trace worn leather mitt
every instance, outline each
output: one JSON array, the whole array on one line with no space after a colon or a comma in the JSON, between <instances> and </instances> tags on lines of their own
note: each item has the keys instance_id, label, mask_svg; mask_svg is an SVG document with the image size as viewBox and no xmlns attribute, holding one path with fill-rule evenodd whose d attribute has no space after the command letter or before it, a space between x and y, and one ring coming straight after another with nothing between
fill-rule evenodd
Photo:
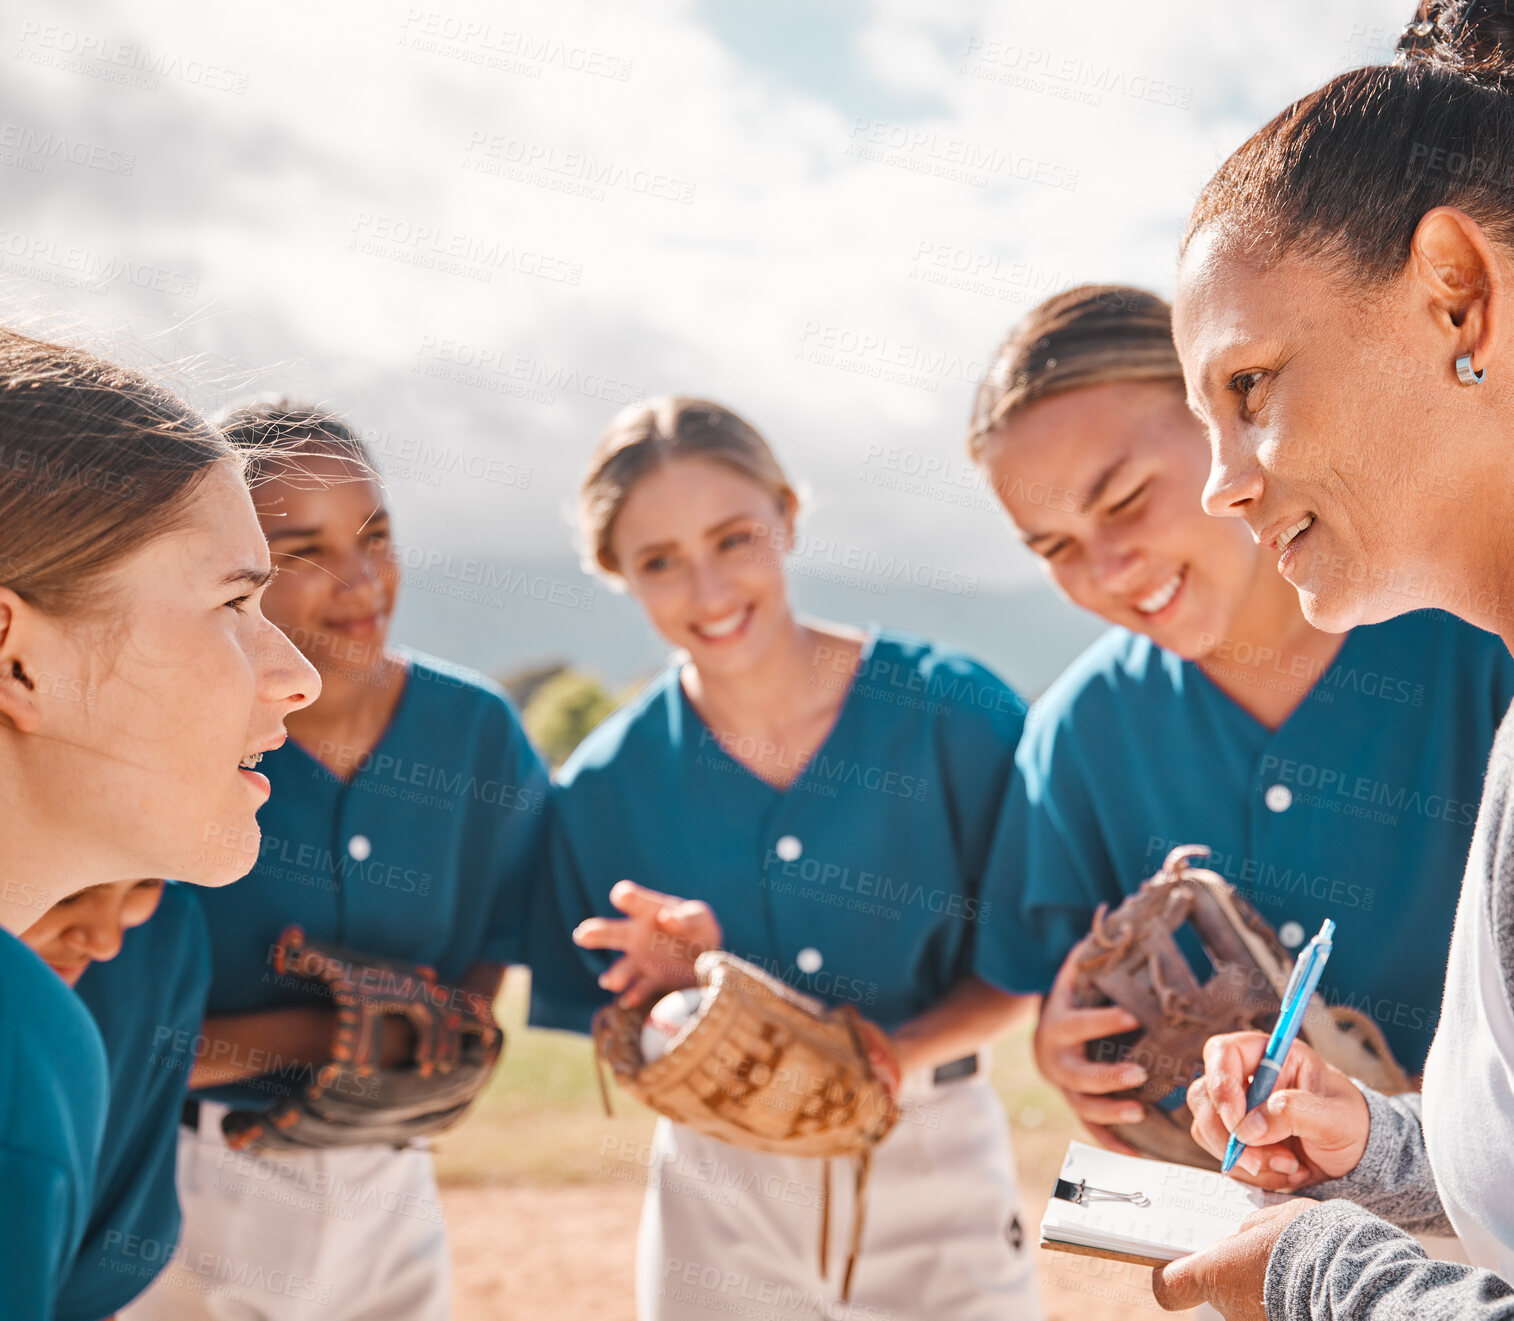
<instances>
[{"instance_id":1,"label":"worn leather mitt","mask_svg":"<svg viewBox=\"0 0 1514 1321\"><path fill-rule=\"evenodd\" d=\"M1072 998L1081 1008L1117 1004L1141 1020L1139 1030L1089 1043L1089 1058L1110 1063L1132 1060L1147 1070L1147 1081L1141 1088L1115 1094L1144 1102L1147 1116L1138 1124L1110 1126L1115 1135L1139 1151L1169 1161L1216 1169L1219 1163L1193 1141L1185 1095L1188 1085L1203 1072L1202 1050L1209 1036L1247 1029L1271 1031L1294 961L1265 920L1218 874L1189 864L1209 854L1205 846L1190 845L1172 849L1159 872L1111 912L1100 905L1089 934L1069 954L1078 969ZM1329 1006L1315 993L1299 1035L1328 1062L1381 1093L1397 1094L1413 1087L1373 1020L1345 1006ZM1202 983L1178 945L1175 934L1186 924L1193 929L1214 970Z\"/></svg>"},{"instance_id":2,"label":"worn leather mitt","mask_svg":"<svg viewBox=\"0 0 1514 1321\"><path fill-rule=\"evenodd\" d=\"M222 1131L232 1149L262 1151L374 1145L402 1146L415 1138L437 1133L457 1122L486 1084L503 1048L503 1034L481 997L440 983L431 968L307 940L301 927L286 927L273 951L277 974L326 987L337 1013L330 1060L316 1066L295 1093L266 1111L233 1110L222 1118ZM392 1015L405 1018L414 1030L415 1044L409 1060L387 1066L381 1062L384 1020Z\"/></svg>"}]
</instances>

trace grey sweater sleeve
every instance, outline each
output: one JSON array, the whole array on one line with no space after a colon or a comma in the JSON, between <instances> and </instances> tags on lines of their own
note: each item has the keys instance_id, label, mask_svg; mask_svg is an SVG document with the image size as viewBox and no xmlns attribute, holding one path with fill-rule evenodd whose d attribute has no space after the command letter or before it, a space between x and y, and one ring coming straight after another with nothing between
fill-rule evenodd
<instances>
[{"instance_id":1,"label":"grey sweater sleeve","mask_svg":"<svg viewBox=\"0 0 1514 1321\"><path fill-rule=\"evenodd\" d=\"M1368 1144L1360 1165L1346 1177L1308 1190L1315 1197L1349 1197L1352 1201L1326 1200L1297 1216L1284 1229L1270 1255L1264 1289L1266 1313L1274 1321L1514 1321L1514 1288L1492 1271L1431 1259L1403 1228L1446 1233L1450 1227L1439 1201L1425 1149L1419 1095L1386 1098L1364 1089L1372 1119ZM1492 928L1500 933L1500 959L1506 987L1514 982L1514 855L1514 717L1506 715L1493 749L1477 829L1481 837L1489 817L1496 825L1490 843ZM1393 1220L1401 1229L1372 1214L1373 1209Z\"/></svg>"},{"instance_id":2,"label":"grey sweater sleeve","mask_svg":"<svg viewBox=\"0 0 1514 1321\"><path fill-rule=\"evenodd\" d=\"M1303 1190L1307 1196L1320 1200L1346 1198L1411 1233L1454 1234L1438 1196L1424 1141L1421 1114L1422 1097L1416 1092L1389 1098L1367 1088L1362 1088L1370 1113L1369 1137L1362 1159L1348 1175Z\"/></svg>"},{"instance_id":3,"label":"grey sweater sleeve","mask_svg":"<svg viewBox=\"0 0 1514 1321\"><path fill-rule=\"evenodd\" d=\"M1269 1321L1511 1321L1514 1317L1514 1288L1493 1272L1462 1264L1430 1260L1416 1240L1353 1203L1334 1200L1320 1203L1294 1218L1282 1232L1269 1261L1264 1288L1264 1302Z\"/></svg>"}]
</instances>

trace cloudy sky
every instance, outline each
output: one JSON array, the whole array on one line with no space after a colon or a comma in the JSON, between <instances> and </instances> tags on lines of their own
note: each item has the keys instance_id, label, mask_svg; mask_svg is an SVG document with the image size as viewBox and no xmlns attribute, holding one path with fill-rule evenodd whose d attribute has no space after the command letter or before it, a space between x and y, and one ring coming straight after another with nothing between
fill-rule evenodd
<instances>
[{"instance_id":1,"label":"cloudy sky","mask_svg":"<svg viewBox=\"0 0 1514 1321\"><path fill-rule=\"evenodd\" d=\"M795 578L849 614L981 635L986 602L1044 600L1028 557L1018 551L963 458L962 431L973 390L996 343L1027 307L1068 284L1112 279L1170 292L1176 238L1194 193L1223 156L1286 102L1343 68L1387 58L1408 0L1272 0L1265 6L1207 0L1083 0L1075 6L966 0L440 3L60 4L21 0L0 21L0 306L8 320L76 337L165 374L210 410L251 394L287 391L335 404L373 435L390 479L411 586L400 633L488 668L583 651L610 671L656 654L628 608L578 576L568 515L575 475L594 436L622 403L669 391L704 394L736 408L761 428L811 496Z\"/></svg>"}]
</instances>

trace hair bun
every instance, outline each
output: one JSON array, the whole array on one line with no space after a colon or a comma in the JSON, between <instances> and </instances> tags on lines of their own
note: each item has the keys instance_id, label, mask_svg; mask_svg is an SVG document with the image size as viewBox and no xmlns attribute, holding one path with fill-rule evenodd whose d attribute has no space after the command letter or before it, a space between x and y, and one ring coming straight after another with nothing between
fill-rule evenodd
<instances>
[{"instance_id":1,"label":"hair bun","mask_svg":"<svg viewBox=\"0 0 1514 1321\"><path fill-rule=\"evenodd\" d=\"M1403 65L1421 64L1438 68L1478 81L1497 85L1514 84L1514 0L1421 0L1410 22L1404 28L1397 43L1395 63Z\"/></svg>"}]
</instances>

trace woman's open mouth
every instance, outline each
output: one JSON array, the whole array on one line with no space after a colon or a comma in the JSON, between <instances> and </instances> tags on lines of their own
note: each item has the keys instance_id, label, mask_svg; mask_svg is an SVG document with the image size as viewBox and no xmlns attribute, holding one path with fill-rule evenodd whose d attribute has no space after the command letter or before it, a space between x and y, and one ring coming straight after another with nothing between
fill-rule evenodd
<instances>
[{"instance_id":1,"label":"woman's open mouth","mask_svg":"<svg viewBox=\"0 0 1514 1321\"><path fill-rule=\"evenodd\" d=\"M1186 581L1187 569L1186 565L1144 596L1135 600L1132 604L1135 611L1145 619L1152 620L1169 610L1178 597Z\"/></svg>"},{"instance_id":2,"label":"woman's open mouth","mask_svg":"<svg viewBox=\"0 0 1514 1321\"><path fill-rule=\"evenodd\" d=\"M265 799L271 794L271 783L266 776L252 769L244 764L239 764L238 774Z\"/></svg>"},{"instance_id":3,"label":"woman's open mouth","mask_svg":"<svg viewBox=\"0 0 1514 1321\"><path fill-rule=\"evenodd\" d=\"M55 962L48 960L49 964L57 975L70 986L75 985L90 965L89 959L81 962L66 964Z\"/></svg>"},{"instance_id":4,"label":"woman's open mouth","mask_svg":"<svg viewBox=\"0 0 1514 1321\"><path fill-rule=\"evenodd\" d=\"M328 631L348 637L363 639L371 638L381 630L387 622L387 616L381 613L374 613L356 618L326 621L324 626Z\"/></svg>"},{"instance_id":5,"label":"woman's open mouth","mask_svg":"<svg viewBox=\"0 0 1514 1321\"><path fill-rule=\"evenodd\" d=\"M719 644L730 642L743 635L755 611L755 605L750 603L716 619L701 623L691 624L690 629L702 642Z\"/></svg>"},{"instance_id":6,"label":"woman's open mouth","mask_svg":"<svg viewBox=\"0 0 1514 1321\"><path fill-rule=\"evenodd\" d=\"M1316 516L1309 512L1279 533L1273 543L1279 551L1278 569L1285 577L1300 553L1300 548L1316 521Z\"/></svg>"},{"instance_id":7,"label":"woman's open mouth","mask_svg":"<svg viewBox=\"0 0 1514 1321\"><path fill-rule=\"evenodd\" d=\"M1303 518L1279 534L1276 540L1277 547L1280 551L1285 549L1314 523L1314 514L1306 514Z\"/></svg>"},{"instance_id":8,"label":"woman's open mouth","mask_svg":"<svg viewBox=\"0 0 1514 1321\"><path fill-rule=\"evenodd\" d=\"M254 769L258 766L265 752L273 751L285 742L288 734L280 733L275 742L243 756L238 763L238 774L259 792L265 800L271 792L271 784L266 776Z\"/></svg>"}]
</instances>

